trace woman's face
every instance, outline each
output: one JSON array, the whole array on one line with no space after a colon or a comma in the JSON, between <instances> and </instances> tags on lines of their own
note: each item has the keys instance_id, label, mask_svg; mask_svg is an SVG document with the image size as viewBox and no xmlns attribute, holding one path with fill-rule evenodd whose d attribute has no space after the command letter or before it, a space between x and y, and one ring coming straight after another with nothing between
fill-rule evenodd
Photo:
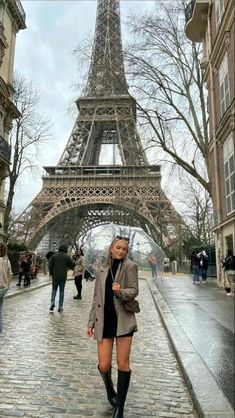
<instances>
[{"instance_id":1,"label":"woman's face","mask_svg":"<svg viewBox=\"0 0 235 418\"><path fill-rule=\"evenodd\" d=\"M118 260L125 258L128 252L128 242L125 240L118 240L114 242L111 248L111 255L113 259L120 259Z\"/></svg>"},{"instance_id":2,"label":"woman's face","mask_svg":"<svg viewBox=\"0 0 235 418\"><path fill-rule=\"evenodd\" d=\"M77 250L77 256L80 256L81 255L81 251L79 250Z\"/></svg>"}]
</instances>

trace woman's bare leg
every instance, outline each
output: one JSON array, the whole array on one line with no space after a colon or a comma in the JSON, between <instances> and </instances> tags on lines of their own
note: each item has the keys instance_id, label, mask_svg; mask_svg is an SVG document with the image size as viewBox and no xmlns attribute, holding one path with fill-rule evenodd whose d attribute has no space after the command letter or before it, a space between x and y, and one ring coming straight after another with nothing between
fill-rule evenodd
<instances>
[{"instance_id":1,"label":"woman's bare leg","mask_svg":"<svg viewBox=\"0 0 235 418\"><path fill-rule=\"evenodd\" d=\"M112 354L114 339L108 338L104 338L102 341L97 343L98 355L99 367L100 371L104 373L110 370L112 362Z\"/></svg>"},{"instance_id":2,"label":"woman's bare leg","mask_svg":"<svg viewBox=\"0 0 235 418\"><path fill-rule=\"evenodd\" d=\"M132 342L132 336L127 336L129 337L118 337L116 338L117 358L117 362L118 370L123 371L130 371L130 363L129 361L131 348Z\"/></svg>"}]
</instances>

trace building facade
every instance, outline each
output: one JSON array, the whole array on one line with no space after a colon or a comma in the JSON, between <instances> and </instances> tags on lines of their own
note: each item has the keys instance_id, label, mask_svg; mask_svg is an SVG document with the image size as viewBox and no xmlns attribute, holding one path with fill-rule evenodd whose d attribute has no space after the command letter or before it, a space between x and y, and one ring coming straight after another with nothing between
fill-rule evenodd
<instances>
[{"instance_id":1,"label":"building facade","mask_svg":"<svg viewBox=\"0 0 235 418\"><path fill-rule=\"evenodd\" d=\"M235 30L234 16L235 12L235 2L231 0L191 0L186 9L186 22L185 31L188 38L194 42L201 42L203 46L203 56L201 60L205 84L208 91L208 105L210 136L210 178L212 186L212 196L214 212L214 230L216 242L217 280L220 286L224 286L224 274L221 268L221 258L225 256L228 248L235 252L235 76L235 68L234 64L235 58L235 42L234 38Z\"/></svg>"},{"instance_id":2,"label":"building facade","mask_svg":"<svg viewBox=\"0 0 235 418\"><path fill-rule=\"evenodd\" d=\"M3 231L4 219L4 212L5 208L4 201L4 180L8 174L8 168L10 164L11 150L10 146L8 142L9 132L11 128L13 119L17 118L20 114L12 101L13 93L14 93L12 85L14 59L16 35L19 30L26 28L25 21L25 13L20 1L18 0L0 0L0 241L2 241L4 237Z\"/></svg>"}]
</instances>

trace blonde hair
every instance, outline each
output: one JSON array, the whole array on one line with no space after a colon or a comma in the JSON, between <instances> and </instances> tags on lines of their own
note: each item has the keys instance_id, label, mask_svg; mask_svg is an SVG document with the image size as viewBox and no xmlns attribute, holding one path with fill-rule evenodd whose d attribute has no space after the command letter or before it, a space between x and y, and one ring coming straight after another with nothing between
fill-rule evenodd
<instances>
[{"instance_id":1,"label":"blonde hair","mask_svg":"<svg viewBox=\"0 0 235 418\"><path fill-rule=\"evenodd\" d=\"M108 251L104 264L104 266L110 267L112 264L112 258L111 251L114 244L118 241L123 240L117 237L115 237L112 241L109 247ZM128 241L124 240L127 242L128 249L129 251L129 246Z\"/></svg>"}]
</instances>

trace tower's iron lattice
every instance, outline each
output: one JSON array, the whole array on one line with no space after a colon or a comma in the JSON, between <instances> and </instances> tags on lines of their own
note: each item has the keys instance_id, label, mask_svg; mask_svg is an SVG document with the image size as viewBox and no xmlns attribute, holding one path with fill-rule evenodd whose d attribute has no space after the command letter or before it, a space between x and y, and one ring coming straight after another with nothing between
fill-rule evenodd
<instances>
[{"instance_id":1,"label":"tower's iron lattice","mask_svg":"<svg viewBox=\"0 0 235 418\"><path fill-rule=\"evenodd\" d=\"M50 234L58 242L62 240L73 241L96 226L111 223L123 224L140 227L157 241L166 246L175 238L173 224L181 220L161 188L160 167L149 165L136 128L136 102L128 93L128 87L125 75L122 49L119 0L98 0L95 36L87 83L82 96L77 101L78 115L67 144L56 167L44 167L46 174L43 178L43 186L41 191L22 214L18 220L19 232L32 248L36 247L46 234ZM101 148L106 144L112 144L119 153L121 164L100 165Z\"/></svg>"}]
</instances>

